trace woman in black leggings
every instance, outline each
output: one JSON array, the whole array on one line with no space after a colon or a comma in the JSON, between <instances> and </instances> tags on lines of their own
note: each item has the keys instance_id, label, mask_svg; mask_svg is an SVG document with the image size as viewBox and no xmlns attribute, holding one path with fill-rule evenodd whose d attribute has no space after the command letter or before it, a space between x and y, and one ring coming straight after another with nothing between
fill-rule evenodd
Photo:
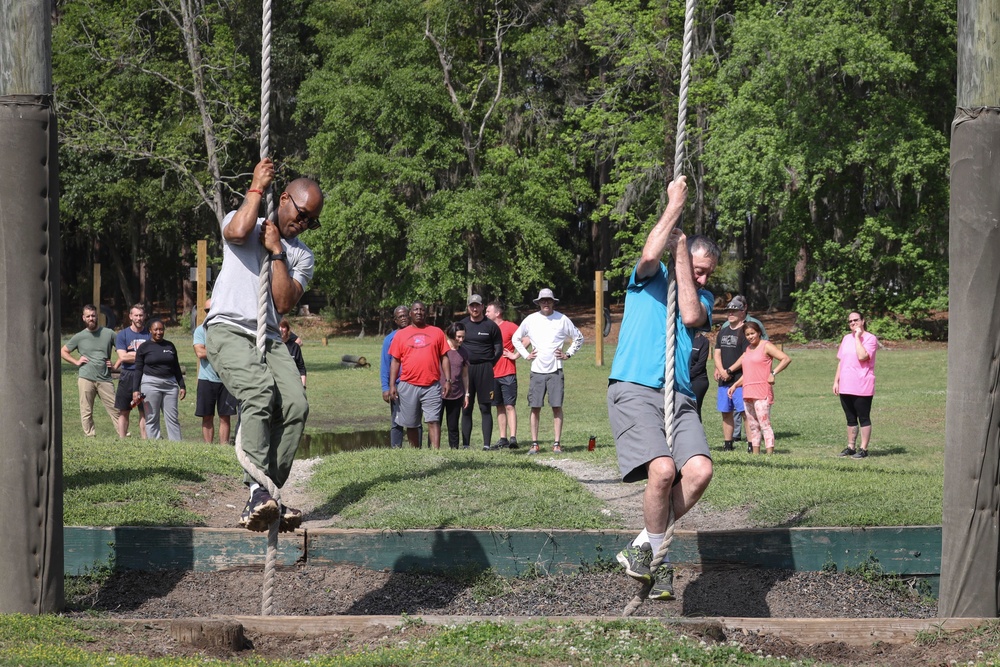
<instances>
[{"instance_id":1,"label":"woman in black leggings","mask_svg":"<svg viewBox=\"0 0 1000 667\"><path fill-rule=\"evenodd\" d=\"M856 459L867 458L872 429L870 415L875 386L874 368L878 342L874 335L866 331L864 318L857 311L849 313L848 322L851 331L843 338L838 351L839 362L833 384L833 393L839 396L847 421L847 446L839 455L843 457L849 456ZM857 447L857 438L860 432L861 437L860 448Z\"/></svg>"}]
</instances>

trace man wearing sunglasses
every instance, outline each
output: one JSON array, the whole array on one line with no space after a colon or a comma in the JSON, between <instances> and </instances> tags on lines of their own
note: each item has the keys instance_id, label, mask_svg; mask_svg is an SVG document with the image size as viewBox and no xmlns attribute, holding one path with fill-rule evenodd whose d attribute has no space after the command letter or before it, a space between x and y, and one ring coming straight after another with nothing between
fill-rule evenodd
<instances>
[{"instance_id":1,"label":"man wearing sunglasses","mask_svg":"<svg viewBox=\"0 0 1000 667\"><path fill-rule=\"evenodd\" d=\"M256 466L262 469L279 489L287 480L309 410L307 398L296 366L280 336L278 322L300 300L313 274L314 260L312 251L296 237L305 230L317 228L325 199L317 183L303 177L290 182L278 198L275 223L258 217L259 208L274 177L274 164L265 157L255 167L251 185L240 208L227 214L221 224L223 243L223 265L213 291L212 305L204 323L206 330L206 350L209 362L241 406L240 427L242 449ZM288 507L279 508L273 497L247 473L243 481L249 488L249 498L238 525L261 533L280 515L282 532L296 529L302 522L302 512ZM268 304L266 353L263 360L256 347L258 274L262 263L269 263L271 299Z\"/></svg>"}]
</instances>

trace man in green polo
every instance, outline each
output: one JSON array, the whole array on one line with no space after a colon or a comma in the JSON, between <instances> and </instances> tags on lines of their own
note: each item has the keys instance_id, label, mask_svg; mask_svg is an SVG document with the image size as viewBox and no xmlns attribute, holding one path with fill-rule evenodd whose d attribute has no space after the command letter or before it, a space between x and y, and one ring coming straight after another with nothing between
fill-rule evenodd
<instances>
[{"instance_id":1,"label":"man in green polo","mask_svg":"<svg viewBox=\"0 0 1000 667\"><path fill-rule=\"evenodd\" d=\"M65 361L78 367L78 379L79 401L82 426L86 437L94 437L96 432L93 414L95 398L99 395L117 433L118 413L114 406L115 394L111 374L111 355L115 348L115 334L113 330L99 326L97 309L93 304L84 305L82 318L86 328L73 336L61 349L61 356ZM80 351L78 359L72 355L72 351Z\"/></svg>"}]
</instances>

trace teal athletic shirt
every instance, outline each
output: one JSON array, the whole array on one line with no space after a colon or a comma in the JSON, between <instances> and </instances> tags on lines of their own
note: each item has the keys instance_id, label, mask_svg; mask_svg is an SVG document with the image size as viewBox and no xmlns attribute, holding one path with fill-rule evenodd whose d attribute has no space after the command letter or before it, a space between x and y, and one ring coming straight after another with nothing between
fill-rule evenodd
<instances>
[{"instance_id":1,"label":"teal athletic shirt","mask_svg":"<svg viewBox=\"0 0 1000 667\"><path fill-rule=\"evenodd\" d=\"M623 320L620 329L618 345L615 354L609 379L633 383L657 389L663 388L665 380L667 296L667 268L661 261L659 271L642 282L637 281L635 267L631 275L627 290ZM708 320L705 326L695 329L685 327L678 308L675 348L675 390L695 398L690 381L689 366L693 337L697 331L710 331L714 296L707 290L698 288L698 296L706 311Z\"/></svg>"}]
</instances>

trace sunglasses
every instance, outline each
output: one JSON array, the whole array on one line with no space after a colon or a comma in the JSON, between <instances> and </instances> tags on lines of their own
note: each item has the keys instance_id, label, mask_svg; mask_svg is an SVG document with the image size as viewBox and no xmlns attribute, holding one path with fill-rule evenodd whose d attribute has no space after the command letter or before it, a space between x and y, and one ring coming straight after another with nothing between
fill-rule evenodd
<instances>
[{"instance_id":1,"label":"sunglasses","mask_svg":"<svg viewBox=\"0 0 1000 667\"><path fill-rule=\"evenodd\" d=\"M297 204L289 193L286 190L285 194L288 195L289 200L297 212L296 222L305 221L308 230L313 230L317 229L321 226L318 217L308 217L306 212L301 208Z\"/></svg>"},{"instance_id":2,"label":"sunglasses","mask_svg":"<svg viewBox=\"0 0 1000 667\"><path fill-rule=\"evenodd\" d=\"M854 319L849 319L848 322L851 323L859 322L861 321L860 318L852 318Z\"/></svg>"}]
</instances>

